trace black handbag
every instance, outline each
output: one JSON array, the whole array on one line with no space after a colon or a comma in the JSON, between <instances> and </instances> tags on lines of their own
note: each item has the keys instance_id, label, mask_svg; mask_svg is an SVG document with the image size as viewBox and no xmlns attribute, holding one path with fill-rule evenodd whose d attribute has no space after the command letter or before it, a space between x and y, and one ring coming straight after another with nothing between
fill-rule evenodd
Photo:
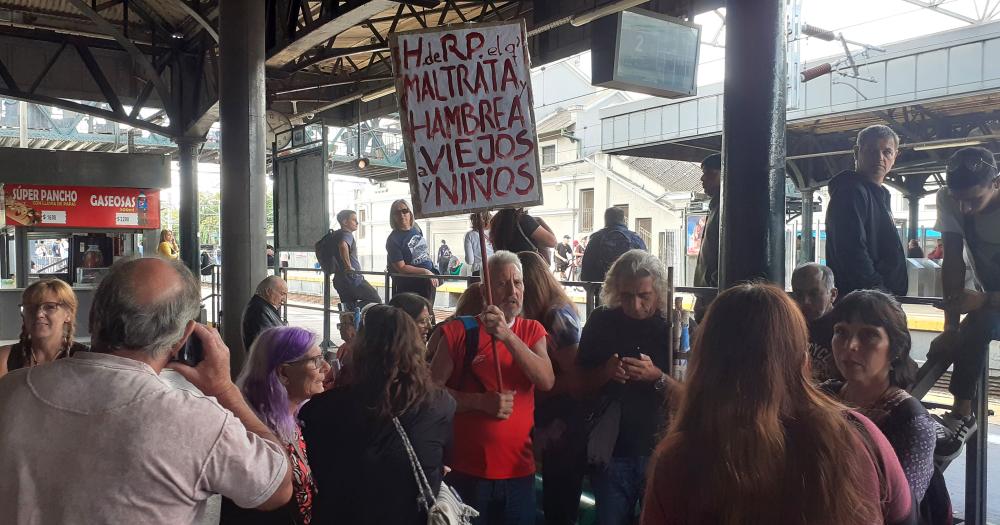
<instances>
[{"instance_id":1,"label":"black handbag","mask_svg":"<svg viewBox=\"0 0 1000 525\"><path fill-rule=\"evenodd\" d=\"M584 423L584 427L587 433L587 457L588 465L597 470L606 470L609 464L618 438L622 413L622 401L616 397L602 396L595 410L586 416Z\"/></svg>"}]
</instances>

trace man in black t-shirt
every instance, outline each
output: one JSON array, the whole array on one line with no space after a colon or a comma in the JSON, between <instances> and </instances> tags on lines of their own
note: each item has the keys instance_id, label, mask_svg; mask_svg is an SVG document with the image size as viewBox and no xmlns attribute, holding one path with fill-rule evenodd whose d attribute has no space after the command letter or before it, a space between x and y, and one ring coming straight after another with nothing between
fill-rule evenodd
<instances>
[{"instance_id":1,"label":"man in black t-shirt","mask_svg":"<svg viewBox=\"0 0 1000 525\"><path fill-rule=\"evenodd\" d=\"M597 523L627 523L635 519L634 510L644 490L646 466L665 424L665 402L672 380L669 376L670 368L669 343L671 335L667 318L667 289L666 270L656 257L642 250L630 250L621 256L609 270L607 284L602 291L603 305L590 315L583 330L579 346L578 363L583 371L584 389L599 393L602 399L619 403L621 408L620 420L611 455L606 466L600 464L590 476L597 503Z\"/></svg>"},{"instance_id":2,"label":"man in black t-shirt","mask_svg":"<svg viewBox=\"0 0 1000 525\"><path fill-rule=\"evenodd\" d=\"M810 341L809 351L813 378L818 383L831 379L843 379L833 359L832 348L833 323L830 314L839 291L834 285L834 273L826 266L815 263L805 263L794 270L791 280L793 297L808 322Z\"/></svg>"},{"instance_id":3,"label":"man in black t-shirt","mask_svg":"<svg viewBox=\"0 0 1000 525\"><path fill-rule=\"evenodd\" d=\"M357 254L356 242L353 236L359 225L356 212L352 210L343 210L338 213L336 218L341 228L334 233L334 240L337 252L333 283L342 304L348 305L350 308L363 306L370 303L380 303L381 301L377 292L365 279L362 274L358 273L360 266Z\"/></svg>"}]
</instances>

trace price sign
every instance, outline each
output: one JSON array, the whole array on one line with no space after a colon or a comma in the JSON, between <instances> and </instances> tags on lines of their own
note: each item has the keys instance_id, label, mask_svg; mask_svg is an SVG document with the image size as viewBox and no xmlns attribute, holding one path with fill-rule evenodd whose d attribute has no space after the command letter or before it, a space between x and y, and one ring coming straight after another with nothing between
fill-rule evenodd
<instances>
[{"instance_id":1,"label":"price sign","mask_svg":"<svg viewBox=\"0 0 1000 525\"><path fill-rule=\"evenodd\" d=\"M43 210L41 213L41 224L66 224L66 211L57 210L55 211L48 210L50 211Z\"/></svg>"},{"instance_id":2,"label":"price sign","mask_svg":"<svg viewBox=\"0 0 1000 525\"><path fill-rule=\"evenodd\" d=\"M118 212L120 213L116 213L116 226L139 226L138 213L122 213Z\"/></svg>"}]
</instances>

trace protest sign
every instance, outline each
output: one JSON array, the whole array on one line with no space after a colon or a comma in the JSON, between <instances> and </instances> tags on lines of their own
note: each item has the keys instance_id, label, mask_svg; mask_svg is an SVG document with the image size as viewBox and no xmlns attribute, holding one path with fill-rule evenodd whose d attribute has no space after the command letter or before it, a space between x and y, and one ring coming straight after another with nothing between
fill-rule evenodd
<instances>
[{"instance_id":1,"label":"protest sign","mask_svg":"<svg viewBox=\"0 0 1000 525\"><path fill-rule=\"evenodd\" d=\"M454 26L393 34L390 40L413 208L417 217L432 217L505 207L531 206L542 203L542 194L525 27L522 21Z\"/></svg>"}]
</instances>

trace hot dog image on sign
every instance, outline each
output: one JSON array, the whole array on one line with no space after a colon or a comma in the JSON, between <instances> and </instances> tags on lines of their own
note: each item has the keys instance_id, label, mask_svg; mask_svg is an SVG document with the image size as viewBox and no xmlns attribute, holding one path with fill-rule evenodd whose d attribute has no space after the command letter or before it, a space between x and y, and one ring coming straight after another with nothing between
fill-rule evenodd
<instances>
[{"instance_id":1,"label":"hot dog image on sign","mask_svg":"<svg viewBox=\"0 0 1000 525\"><path fill-rule=\"evenodd\" d=\"M522 21L454 26L393 34L390 41L413 205L417 217L429 217L506 207L525 207L542 203L542 193L525 27Z\"/></svg>"}]
</instances>

